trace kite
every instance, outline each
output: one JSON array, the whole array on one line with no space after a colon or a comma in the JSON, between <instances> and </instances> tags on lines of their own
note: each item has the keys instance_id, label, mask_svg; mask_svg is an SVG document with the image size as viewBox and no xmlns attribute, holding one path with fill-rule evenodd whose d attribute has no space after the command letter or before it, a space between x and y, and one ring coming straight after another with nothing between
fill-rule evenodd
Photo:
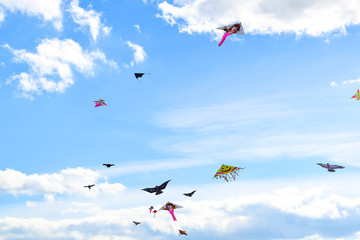
<instances>
[{"instance_id":1,"label":"kite","mask_svg":"<svg viewBox=\"0 0 360 240\"><path fill-rule=\"evenodd\" d=\"M142 222L138 222L134 221L133 222L136 226Z\"/></svg>"},{"instance_id":2,"label":"kite","mask_svg":"<svg viewBox=\"0 0 360 240\"><path fill-rule=\"evenodd\" d=\"M154 216L155 219L155 215L157 212L157 210L153 210Z\"/></svg>"},{"instance_id":3,"label":"kite","mask_svg":"<svg viewBox=\"0 0 360 240\"><path fill-rule=\"evenodd\" d=\"M150 193L154 193L155 191L155 195L159 195L159 194L163 193L162 190L165 189L169 181L172 181L170 180L169 180L165 182L159 186L155 186L154 188L149 188L141 189Z\"/></svg>"},{"instance_id":4,"label":"kite","mask_svg":"<svg viewBox=\"0 0 360 240\"><path fill-rule=\"evenodd\" d=\"M179 230L179 234L182 235L187 235L186 231L182 230Z\"/></svg>"},{"instance_id":5,"label":"kite","mask_svg":"<svg viewBox=\"0 0 360 240\"><path fill-rule=\"evenodd\" d=\"M225 165L223 164L220 168L216 173L214 176L214 178L218 179L219 178L224 178L227 182L228 180L228 178L235 180L236 175L238 175L238 171L241 170L245 169L243 168L237 167Z\"/></svg>"},{"instance_id":6,"label":"kite","mask_svg":"<svg viewBox=\"0 0 360 240\"><path fill-rule=\"evenodd\" d=\"M242 25L241 22L231 25L229 25L217 28L217 29L224 30L225 32L219 44L219 48L221 46L227 37L235 33L235 34L244 35L244 30Z\"/></svg>"},{"instance_id":7,"label":"kite","mask_svg":"<svg viewBox=\"0 0 360 240\"><path fill-rule=\"evenodd\" d=\"M152 205L149 209L150 210L149 214L151 214L151 213L154 208Z\"/></svg>"},{"instance_id":8,"label":"kite","mask_svg":"<svg viewBox=\"0 0 360 240\"><path fill-rule=\"evenodd\" d=\"M142 81L138 79L143 77L142 76L146 74L149 75L151 75L151 73L134 73L135 76L138 81L140 82Z\"/></svg>"},{"instance_id":9,"label":"kite","mask_svg":"<svg viewBox=\"0 0 360 240\"><path fill-rule=\"evenodd\" d=\"M197 191L195 190L189 193L184 193L183 195L190 197L192 197L192 195Z\"/></svg>"},{"instance_id":10,"label":"kite","mask_svg":"<svg viewBox=\"0 0 360 240\"><path fill-rule=\"evenodd\" d=\"M167 203L162 207L158 210L160 211L161 210L168 210L171 215L172 216L174 221L177 221L177 219L176 219L174 214L174 210L180 208L184 208L181 206L177 205L170 202Z\"/></svg>"},{"instance_id":11,"label":"kite","mask_svg":"<svg viewBox=\"0 0 360 240\"><path fill-rule=\"evenodd\" d=\"M84 186L84 188L89 188L89 190L92 190L90 189L96 185L94 184L90 185Z\"/></svg>"},{"instance_id":12,"label":"kite","mask_svg":"<svg viewBox=\"0 0 360 240\"><path fill-rule=\"evenodd\" d=\"M115 166L115 164L102 164L108 168L113 167L111 166Z\"/></svg>"},{"instance_id":13,"label":"kite","mask_svg":"<svg viewBox=\"0 0 360 240\"><path fill-rule=\"evenodd\" d=\"M101 106L105 106L103 105L107 106L107 105L104 101L103 99L99 99L98 101L94 101L95 104L96 102L95 107L95 108Z\"/></svg>"},{"instance_id":14,"label":"kite","mask_svg":"<svg viewBox=\"0 0 360 240\"><path fill-rule=\"evenodd\" d=\"M337 165L330 165L329 163L325 164L321 163L316 163L319 165L324 168L328 169L329 172L335 172L334 168L335 169L341 169L345 168L345 167Z\"/></svg>"},{"instance_id":15,"label":"kite","mask_svg":"<svg viewBox=\"0 0 360 240\"><path fill-rule=\"evenodd\" d=\"M357 98L355 99L360 100L360 93L358 88L356 95L355 93L354 97L353 95L352 98Z\"/></svg>"}]
</instances>

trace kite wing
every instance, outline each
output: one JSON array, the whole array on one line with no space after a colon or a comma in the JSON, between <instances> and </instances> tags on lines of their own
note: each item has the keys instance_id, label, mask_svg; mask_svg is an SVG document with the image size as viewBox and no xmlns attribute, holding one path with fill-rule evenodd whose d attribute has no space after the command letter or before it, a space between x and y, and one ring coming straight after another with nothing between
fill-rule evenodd
<instances>
[{"instance_id":1,"label":"kite wing","mask_svg":"<svg viewBox=\"0 0 360 240\"><path fill-rule=\"evenodd\" d=\"M214 178L218 179L219 178L224 178L227 182L228 180L228 178L235 180L236 175L238 175L238 171L245 169L243 168L237 167L225 165L223 164L220 168L216 173L214 176Z\"/></svg>"},{"instance_id":2,"label":"kite wing","mask_svg":"<svg viewBox=\"0 0 360 240\"><path fill-rule=\"evenodd\" d=\"M318 163L317 162L318 165L324 168L328 168L327 165L328 164Z\"/></svg>"},{"instance_id":3,"label":"kite wing","mask_svg":"<svg viewBox=\"0 0 360 240\"><path fill-rule=\"evenodd\" d=\"M345 168L345 167L337 165L329 165L331 168L336 169L341 169Z\"/></svg>"},{"instance_id":4,"label":"kite wing","mask_svg":"<svg viewBox=\"0 0 360 240\"><path fill-rule=\"evenodd\" d=\"M157 192L156 189L157 188L143 188L145 189L141 189L147 192L152 193Z\"/></svg>"},{"instance_id":5,"label":"kite wing","mask_svg":"<svg viewBox=\"0 0 360 240\"><path fill-rule=\"evenodd\" d=\"M161 190L165 189L167 185L171 180L169 180L161 184L158 188L160 190Z\"/></svg>"}]
</instances>

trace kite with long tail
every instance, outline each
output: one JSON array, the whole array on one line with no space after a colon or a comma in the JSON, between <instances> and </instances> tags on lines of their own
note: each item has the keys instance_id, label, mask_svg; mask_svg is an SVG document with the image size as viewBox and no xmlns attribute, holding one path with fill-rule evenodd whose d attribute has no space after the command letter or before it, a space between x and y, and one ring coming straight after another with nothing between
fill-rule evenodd
<instances>
[{"instance_id":1,"label":"kite with long tail","mask_svg":"<svg viewBox=\"0 0 360 240\"><path fill-rule=\"evenodd\" d=\"M245 35L241 22L231 25L229 25L221 27L218 28L218 29L226 31L225 32L219 44L219 48L221 46L227 37L233 34Z\"/></svg>"},{"instance_id":2,"label":"kite with long tail","mask_svg":"<svg viewBox=\"0 0 360 240\"><path fill-rule=\"evenodd\" d=\"M159 209L159 211L162 210L168 210L172 217L174 221L178 221L177 220L174 214L174 210L180 208L184 208L181 206L177 205L170 202L167 202L164 206Z\"/></svg>"}]
</instances>

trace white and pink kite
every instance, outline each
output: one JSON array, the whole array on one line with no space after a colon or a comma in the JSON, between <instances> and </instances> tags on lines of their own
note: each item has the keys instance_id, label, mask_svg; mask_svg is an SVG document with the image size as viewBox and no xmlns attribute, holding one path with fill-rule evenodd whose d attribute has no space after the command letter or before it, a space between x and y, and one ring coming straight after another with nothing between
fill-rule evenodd
<instances>
[{"instance_id":1,"label":"white and pink kite","mask_svg":"<svg viewBox=\"0 0 360 240\"><path fill-rule=\"evenodd\" d=\"M170 202L167 202L164 206L159 209L159 211L162 210L168 210L172 217L174 221L177 221L177 219L176 219L174 214L174 210L180 208L184 208L181 206L177 205Z\"/></svg>"}]
</instances>

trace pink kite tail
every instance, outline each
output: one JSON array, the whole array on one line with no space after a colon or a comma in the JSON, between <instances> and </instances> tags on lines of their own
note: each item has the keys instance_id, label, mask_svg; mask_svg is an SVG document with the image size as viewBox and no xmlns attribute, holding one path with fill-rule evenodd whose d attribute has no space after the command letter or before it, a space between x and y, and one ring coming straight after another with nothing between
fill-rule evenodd
<instances>
[{"instance_id":1,"label":"pink kite tail","mask_svg":"<svg viewBox=\"0 0 360 240\"><path fill-rule=\"evenodd\" d=\"M225 32L219 44L219 48L220 47L228 36L232 35L232 33L226 32Z\"/></svg>"},{"instance_id":2,"label":"pink kite tail","mask_svg":"<svg viewBox=\"0 0 360 240\"><path fill-rule=\"evenodd\" d=\"M174 221L177 221L176 217L175 219L174 210L172 209L167 210L169 211L169 212L172 216Z\"/></svg>"},{"instance_id":3,"label":"pink kite tail","mask_svg":"<svg viewBox=\"0 0 360 240\"><path fill-rule=\"evenodd\" d=\"M151 208L149 214L151 214L152 210Z\"/></svg>"}]
</instances>

